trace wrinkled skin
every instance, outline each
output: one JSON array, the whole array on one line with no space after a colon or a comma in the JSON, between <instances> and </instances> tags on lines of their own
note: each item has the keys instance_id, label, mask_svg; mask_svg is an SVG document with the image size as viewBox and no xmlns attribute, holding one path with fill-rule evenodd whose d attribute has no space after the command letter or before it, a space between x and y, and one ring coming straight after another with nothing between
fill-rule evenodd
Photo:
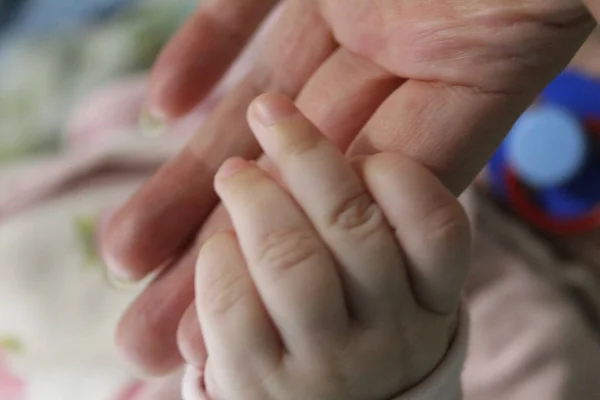
<instances>
[{"instance_id":1,"label":"wrinkled skin","mask_svg":"<svg viewBox=\"0 0 600 400\"><path fill-rule=\"evenodd\" d=\"M104 237L105 252L113 272L128 279L138 279L166 265L163 271L124 316L118 332L118 342L130 359L148 372L161 375L181 364L178 342L187 360L199 366L206 360L202 337L193 306L193 274L197 248L208 236L227 225L226 213L219 206L211 184L215 171L226 158L236 155L251 159L260 158L260 151L245 122L246 106L260 93L270 91L282 92L295 99L301 110L333 141L351 155L388 151L400 151L429 168L457 195L469 184L514 122L540 91L570 60L595 25L586 6L573 0L285 0L253 69L225 99L180 155L163 167L114 217ZM167 123L185 115L211 91L276 2L272 0L206 0L161 54L154 69L147 108L156 117ZM598 16L599 5L589 0L588 9Z\"/></svg>"}]
</instances>

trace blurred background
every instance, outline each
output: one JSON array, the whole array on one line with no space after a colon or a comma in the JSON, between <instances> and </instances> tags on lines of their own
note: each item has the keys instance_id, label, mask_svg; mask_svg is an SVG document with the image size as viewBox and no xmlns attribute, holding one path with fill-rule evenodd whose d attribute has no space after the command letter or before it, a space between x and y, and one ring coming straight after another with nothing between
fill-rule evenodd
<instances>
[{"instance_id":1,"label":"blurred background","mask_svg":"<svg viewBox=\"0 0 600 400\"><path fill-rule=\"evenodd\" d=\"M146 74L162 46L199 2L193 0L0 0L0 400L112 400L145 399L178 400L178 388L173 386L165 392L164 384L142 381L119 354L114 346L114 331L120 316L141 288L119 282L109 276L99 254L97 235L104 216L127 198L174 150L161 140L144 137L138 128L138 118L144 99ZM141 151L122 142L109 146L97 137L112 136L130 136Z\"/></svg>"},{"instance_id":2,"label":"blurred background","mask_svg":"<svg viewBox=\"0 0 600 400\"><path fill-rule=\"evenodd\" d=\"M66 123L65 116L81 98L96 88L119 77L132 75L148 69L160 48L190 10L197 5L197 1L180 0L0 0L0 164L31 153L55 151L60 147Z\"/></svg>"}]
</instances>

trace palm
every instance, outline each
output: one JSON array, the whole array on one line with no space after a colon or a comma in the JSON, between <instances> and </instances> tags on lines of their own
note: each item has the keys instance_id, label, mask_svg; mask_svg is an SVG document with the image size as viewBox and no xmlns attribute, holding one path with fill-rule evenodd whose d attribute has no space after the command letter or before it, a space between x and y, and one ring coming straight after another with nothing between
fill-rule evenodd
<instances>
[{"instance_id":1,"label":"palm","mask_svg":"<svg viewBox=\"0 0 600 400\"><path fill-rule=\"evenodd\" d=\"M285 0L281 5L281 14L268 37L257 65L238 85L179 156L170 162L117 214L105 236L108 253L131 277L140 278L172 259L178 260L139 298L121 323L120 340L132 357L151 370L160 373L179 364L175 338L181 316L193 299L194 250L180 251L202 228L205 235L225 225L223 212L204 225L218 201L212 190L213 174L225 159L235 154L251 159L261 155L244 119L248 103L261 92L278 91L295 98L300 108L330 139L353 154L400 150L432 170L457 194L474 178L512 123L545 84L568 62L594 25L583 7L570 0ZM149 103L153 111L167 118L176 118L191 110L212 88L244 46L246 41L277 0L214 0L201 7L162 54L153 72ZM178 328L196 353L202 353L201 340L193 309L189 310Z\"/></svg>"},{"instance_id":2,"label":"palm","mask_svg":"<svg viewBox=\"0 0 600 400\"><path fill-rule=\"evenodd\" d=\"M585 31L589 18L582 6L569 0L533 1L529 2L500 0L484 1L470 1L380 0L376 1L348 0L342 2L335 0L320 0L320 9L339 43L353 52L369 59L397 76L426 81L434 81L477 88L487 91L498 92L521 90L531 83L530 78L538 76L537 85L545 80L536 74L548 69L548 60L557 56L556 52L548 51L544 54L541 50L550 50L549 44L553 43L555 50L578 42L574 39Z\"/></svg>"}]
</instances>

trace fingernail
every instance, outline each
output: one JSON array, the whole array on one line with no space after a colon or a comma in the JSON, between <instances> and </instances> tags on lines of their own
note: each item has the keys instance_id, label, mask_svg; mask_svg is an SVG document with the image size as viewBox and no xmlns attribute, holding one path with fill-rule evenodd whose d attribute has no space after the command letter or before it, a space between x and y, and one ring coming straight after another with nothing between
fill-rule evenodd
<instances>
[{"instance_id":1,"label":"fingernail","mask_svg":"<svg viewBox=\"0 0 600 400\"><path fill-rule=\"evenodd\" d=\"M110 276L110 280L116 282L118 281L125 284L131 284L136 283L137 279L134 278L120 263L115 260L110 256L106 254L107 252L103 251L102 256L102 260L106 268L107 272Z\"/></svg>"},{"instance_id":2,"label":"fingernail","mask_svg":"<svg viewBox=\"0 0 600 400\"><path fill-rule=\"evenodd\" d=\"M109 276L109 281L118 281L129 284L136 282L128 272L111 254L111 253L102 239L108 237L108 232L110 220L116 213L116 209L105 209L97 216L97 230L95 247L98 249L98 256L105 268L106 272Z\"/></svg>"},{"instance_id":3,"label":"fingernail","mask_svg":"<svg viewBox=\"0 0 600 400\"><path fill-rule=\"evenodd\" d=\"M244 169L250 165L249 162L242 158L236 157L237 158L232 158L224 162L221 167L218 171L215 178L219 180L224 180L238 172Z\"/></svg>"},{"instance_id":4,"label":"fingernail","mask_svg":"<svg viewBox=\"0 0 600 400\"><path fill-rule=\"evenodd\" d=\"M166 125L163 119L150 111L148 108L145 108L140 112L139 125L142 133L147 136L152 137L156 137L161 135L164 133Z\"/></svg>"},{"instance_id":5,"label":"fingernail","mask_svg":"<svg viewBox=\"0 0 600 400\"><path fill-rule=\"evenodd\" d=\"M252 109L252 113L257 122L265 126L273 125L283 120L291 117L298 113L298 110L292 101L284 96L276 95L264 95L253 103Z\"/></svg>"},{"instance_id":6,"label":"fingernail","mask_svg":"<svg viewBox=\"0 0 600 400\"><path fill-rule=\"evenodd\" d=\"M115 289L120 290L127 290L132 288L136 286L138 282L129 279L118 277L112 270L107 267L106 270L106 278L110 286Z\"/></svg>"}]
</instances>

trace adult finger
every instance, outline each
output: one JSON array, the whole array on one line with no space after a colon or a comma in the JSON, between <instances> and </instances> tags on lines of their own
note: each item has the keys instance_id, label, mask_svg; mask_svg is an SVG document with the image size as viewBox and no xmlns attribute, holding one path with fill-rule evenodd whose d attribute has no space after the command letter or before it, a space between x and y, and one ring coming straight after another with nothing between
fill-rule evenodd
<instances>
[{"instance_id":1,"label":"adult finger","mask_svg":"<svg viewBox=\"0 0 600 400\"><path fill-rule=\"evenodd\" d=\"M180 262L183 267L167 269L160 274L149 284L147 289L131 304L124 314L117 328L116 337L117 345L126 358L146 374L153 375L162 375L173 371L182 364L183 360L178 350L176 338L177 328L183 314L187 307L192 301L194 297L193 275L196 258L194 253L190 253ZM181 282L189 283L181 286Z\"/></svg>"},{"instance_id":2,"label":"adult finger","mask_svg":"<svg viewBox=\"0 0 600 400\"><path fill-rule=\"evenodd\" d=\"M386 100L366 125L357 139L350 148L349 155L375 154L382 151L401 152L430 169L456 194L460 193L471 181L486 162L516 119L532 100L531 96L480 93L473 89L418 81L408 81Z\"/></svg>"},{"instance_id":3,"label":"adult finger","mask_svg":"<svg viewBox=\"0 0 600 400\"><path fill-rule=\"evenodd\" d=\"M490 39L484 46L486 62L478 63L477 50L461 59L459 51L450 46L448 52L440 47L446 42L424 43L429 46L427 63L410 62L421 59L414 54L400 58L396 49L373 49L373 57L399 74L419 78L409 80L383 103L352 146L349 154L370 154L385 151L401 151L431 169L455 194L461 192L482 168L517 118L531 103L539 91L567 64L592 28L586 15L579 10L572 10L573 21L552 22L528 21L518 25L511 24L498 35L494 32L485 32ZM459 50L466 40L458 31L452 39ZM509 51L505 43L507 34L521 42L511 44ZM410 49L420 51L418 47L405 45ZM466 70L473 70L473 74L465 74ZM434 57L429 54L438 54L442 57ZM457 56L449 59L448 54Z\"/></svg>"},{"instance_id":4,"label":"adult finger","mask_svg":"<svg viewBox=\"0 0 600 400\"><path fill-rule=\"evenodd\" d=\"M334 50L335 44L327 28L310 2L293 1L286 3L281 16L269 37L262 63L252 72L230 93L184 150L155 174L111 220L103 238L107 262L115 274L128 279L139 279L178 254L193 237L216 203L216 198L212 189L212 179L219 165L227 158L238 155L251 160L260 154L260 150L248 128L245 118L248 105L257 95L267 91L283 92L293 98L313 73ZM305 49L305 43L312 43L309 49Z\"/></svg>"},{"instance_id":5,"label":"adult finger","mask_svg":"<svg viewBox=\"0 0 600 400\"><path fill-rule=\"evenodd\" d=\"M127 358L141 369L151 374L162 374L170 372L181 365L183 356L190 361L200 364L204 363L204 343L197 338L201 335L197 315L185 319L189 322L193 318L187 329L181 326L185 322L181 321L186 310L193 306L194 290L194 270L199 248L208 239L221 230L232 229L225 207L219 207L209 217L204 228L198 236L196 244L188 249L184 255L165 271L157 277L131 305L120 321L117 336L118 345Z\"/></svg>"},{"instance_id":6,"label":"adult finger","mask_svg":"<svg viewBox=\"0 0 600 400\"><path fill-rule=\"evenodd\" d=\"M341 46L321 66L304 86L296 101L298 107L316 126L323 134L341 150L345 151L358 133L384 100L400 86L402 80L363 57L353 53Z\"/></svg>"},{"instance_id":7,"label":"adult finger","mask_svg":"<svg viewBox=\"0 0 600 400\"><path fill-rule=\"evenodd\" d=\"M153 118L159 119L163 122L177 118L188 112L209 93L244 47L262 21L277 2L277 0L206 0L201 2L198 8L160 54L152 71L147 107Z\"/></svg>"}]
</instances>

